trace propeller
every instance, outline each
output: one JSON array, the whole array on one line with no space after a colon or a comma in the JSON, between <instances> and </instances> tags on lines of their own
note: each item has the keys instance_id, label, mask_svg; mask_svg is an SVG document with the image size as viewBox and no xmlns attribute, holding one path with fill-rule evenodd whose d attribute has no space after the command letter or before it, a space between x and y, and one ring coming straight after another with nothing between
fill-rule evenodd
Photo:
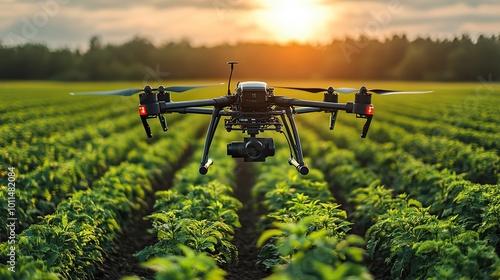
<instances>
[{"instance_id":1,"label":"propeller","mask_svg":"<svg viewBox=\"0 0 500 280\"><path fill-rule=\"evenodd\" d=\"M322 88L311 88L295 87L291 87L275 86L275 88L280 88L296 90L304 91L312 93L326 92L325 91L332 93L335 92L346 94L353 92L351 88L337 88L329 87L328 89ZM353 90L357 91L356 89Z\"/></svg>"},{"instance_id":2,"label":"propeller","mask_svg":"<svg viewBox=\"0 0 500 280\"><path fill-rule=\"evenodd\" d=\"M135 94L146 90L155 91L157 90L162 91L166 91L177 92L179 93L198 88L210 87L225 84L221 83L219 84L212 84L193 86L175 86L165 87L161 86L157 88L152 89L151 87L147 86L143 89L136 89L138 88L130 89L113 90L101 91L75 92L68 93L71 95L111 95L130 96Z\"/></svg>"},{"instance_id":3,"label":"propeller","mask_svg":"<svg viewBox=\"0 0 500 280\"><path fill-rule=\"evenodd\" d=\"M327 88L313 88L291 87L284 87L278 86L275 88L280 88L305 91L312 93L327 92L331 93L336 92L344 94L350 94L348 93L358 92L363 90L363 88L368 92L370 92L382 95L401 94L423 94L433 92L431 91L401 91L397 90L377 89L367 89L364 86L359 89L353 88L335 88L331 87Z\"/></svg>"},{"instance_id":4,"label":"propeller","mask_svg":"<svg viewBox=\"0 0 500 280\"><path fill-rule=\"evenodd\" d=\"M386 95L401 94L423 94L430 93L433 91L401 91L395 90L377 89L368 89L369 92L371 92L382 95Z\"/></svg>"}]
</instances>

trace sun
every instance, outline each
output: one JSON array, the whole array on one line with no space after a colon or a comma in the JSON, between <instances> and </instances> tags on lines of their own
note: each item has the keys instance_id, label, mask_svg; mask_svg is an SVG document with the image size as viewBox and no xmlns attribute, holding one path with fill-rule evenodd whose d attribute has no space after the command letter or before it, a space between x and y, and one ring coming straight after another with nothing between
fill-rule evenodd
<instances>
[{"instance_id":1,"label":"sun","mask_svg":"<svg viewBox=\"0 0 500 280\"><path fill-rule=\"evenodd\" d=\"M275 38L269 38L273 41L284 42L295 41L300 42L313 41L322 31L325 27L325 24L328 20L327 13L323 7L309 0L274 0L263 3L264 8L260 17L260 23L264 29Z\"/></svg>"}]
</instances>

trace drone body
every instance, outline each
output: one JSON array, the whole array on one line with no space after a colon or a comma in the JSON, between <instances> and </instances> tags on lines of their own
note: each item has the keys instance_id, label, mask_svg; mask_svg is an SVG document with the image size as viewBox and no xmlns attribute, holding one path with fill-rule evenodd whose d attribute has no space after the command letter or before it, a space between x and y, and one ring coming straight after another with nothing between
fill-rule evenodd
<instances>
[{"instance_id":1,"label":"drone body","mask_svg":"<svg viewBox=\"0 0 500 280\"><path fill-rule=\"evenodd\" d=\"M281 96L274 95L274 89L263 82L256 81L238 82L235 93L211 99L190 101L172 102L169 93L162 91L154 92L147 89L140 96L139 112L148 137L152 137L151 131L147 122L148 118L159 118L164 131L168 131L163 113L191 113L212 115L207 133L204 150L199 170L200 174L206 174L213 161L207 157L213 137L220 121L221 117L227 117L224 121L225 128L228 132L234 130L241 131L250 135L241 142L233 142L228 144L226 153L234 158L242 158L248 162L262 162L267 157L276 154L273 138L258 138L258 134L267 130L284 133L288 140L292 153L289 161L301 174L305 175L310 171L304 162L301 143L293 115L314 112L327 112L331 113L330 129L333 129L338 110L343 110L349 113L354 113L359 118L367 118L361 136L366 137L373 114L374 107L371 103L371 94L365 93L356 94L355 102L338 103L338 95L332 90L325 92L323 102L313 101L307 101ZM214 106L209 109L205 106Z\"/></svg>"},{"instance_id":2,"label":"drone body","mask_svg":"<svg viewBox=\"0 0 500 280\"><path fill-rule=\"evenodd\" d=\"M358 118L366 119L360 137L365 138L368 132L375 108L371 102L372 92L380 94L409 93L427 93L425 92L403 92L388 90L373 89L369 90L364 86L359 89L347 88L335 89L331 87L327 89L317 88L274 87L307 91L313 93L324 92L323 101L311 101L275 95L273 87L269 87L266 82L254 81L239 82L234 93L231 93L230 87L233 68L237 62L228 62L231 66L227 95L209 99L173 102L169 91L180 92L204 86L176 86L164 88L160 85L156 90L147 85L143 90L131 89L112 91L79 93L75 95L93 94L98 95L131 95L142 90L139 96L139 113L148 138L152 138L152 133L147 120L151 118L158 118L164 131L168 130L166 120L163 114L170 113L186 113L211 115L199 170L200 174L206 174L214 161L207 156L216 130L221 118L225 116L224 123L225 129L229 132L234 130L249 134L242 142L232 142L227 145L227 154L235 158L242 158L248 162L263 162L269 156L274 156L275 150L273 138L258 138L259 133L269 130L285 134L288 141L291 152L288 162L296 168L298 172L305 175L310 171L305 163L298 131L293 116L299 114L318 112L330 113L330 130L333 130L339 110L354 114ZM338 93L346 93L356 92L354 102L338 103Z\"/></svg>"}]
</instances>

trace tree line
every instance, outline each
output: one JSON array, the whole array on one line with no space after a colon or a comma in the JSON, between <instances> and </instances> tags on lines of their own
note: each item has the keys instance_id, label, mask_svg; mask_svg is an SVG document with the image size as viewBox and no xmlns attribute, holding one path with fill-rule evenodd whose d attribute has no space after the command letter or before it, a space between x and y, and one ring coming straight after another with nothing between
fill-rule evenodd
<instances>
[{"instance_id":1,"label":"tree line","mask_svg":"<svg viewBox=\"0 0 500 280\"><path fill-rule=\"evenodd\" d=\"M288 44L243 42L235 44L222 44L215 46L192 46L188 40L167 43L158 46L143 37L135 37L122 44L103 44L101 38L97 36L91 37L87 51L73 50L66 48L52 49L42 44L29 43L15 46L0 45L0 80L92 80L128 80L175 79L218 79L227 77L229 69L225 62L232 60L240 61L237 71L238 77L261 79L381 79L404 80L461 81L477 81L479 77L489 77L493 80L500 80L500 36L479 36L475 41L466 35L449 39L418 38L410 40L404 35L395 35L383 40L374 39L366 37L335 39L326 45L320 45L293 43Z\"/></svg>"}]
</instances>

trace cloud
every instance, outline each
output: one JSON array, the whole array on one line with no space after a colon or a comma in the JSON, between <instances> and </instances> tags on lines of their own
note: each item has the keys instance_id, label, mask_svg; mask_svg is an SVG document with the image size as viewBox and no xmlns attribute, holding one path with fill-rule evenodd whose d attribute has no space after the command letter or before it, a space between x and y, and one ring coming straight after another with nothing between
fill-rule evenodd
<instances>
[{"instance_id":1,"label":"cloud","mask_svg":"<svg viewBox=\"0 0 500 280\"><path fill-rule=\"evenodd\" d=\"M204 0L164 1L156 0L134 1L130 0L116 1L106 1L42 0L38 1L18 0L4 0L0 14L0 36L2 43L31 41L47 43L50 47L67 46L77 48L85 48L93 35L100 35L105 43L122 43L136 36L145 37L157 44L188 38L195 45L207 44L211 45L224 42L253 41L268 41L273 39L272 33L265 27L270 27L268 22L258 15L262 10L261 1L241 0ZM411 38L419 35L426 36L452 36L467 33L473 36L481 34L497 34L500 23L500 3L496 0L464 0L460 1L448 0L435 1L427 0L385 0L365 1L343 0L318 0L314 2L322 4L329 15L317 19L323 26L314 42L327 41L334 37L364 35L386 37L396 33L400 34L405 33Z\"/></svg>"},{"instance_id":2,"label":"cloud","mask_svg":"<svg viewBox=\"0 0 500 280\"><path fill-rule=\"evenodd\" d=\"M457 4L463 4L471 7L475 7L487 4L498 4L498 0L421 0L417 1L411 0L372 0L368 1L348 0L319 0L321 4L327 5L336 4L347 4L358 3L357 7L362 7L362 3L379 3L387 5L393 4L397 4L422 10L430 10L441 7L444 7Z\"/></svg>"},{"instance_id":3,"label":"cloud","mask_svg":"<svg viewBox=\"0 0 500 280\"><path fill-rule=\"evenodd\" d=\"M51 47L62 47L79 48L84 47L83 42L86 42L92 35L84 23L76 22L70 18L64 17L55 18L47 22L47 24L42 26L34 24L29 18L25 17L0 30L0 38L2 38L2 43L9 45L23 44L29 42L42 43Z\"/></svg>"},{"instance_id":4,"label":"cloud","mask_svg":"<svg viewBox=\"0 0 500 280\"><path fill-rule=\"evenodd\" d=\"M148 7L162 9L186 7L190 7L206 9L220 8L243 9L253 9L261 6L258 1L246 0L145 0L141 1L131 0L111 0L107 1L91 0L85 1L63 0L43 0L39 2L57 1L66 3L66 5L74 7L79 7L86 10L92 10L115 9L119 7L124 9L138 7ZM18 0L17 3L34 3L30 0Z\"/></svg>"},{"instance_id":5,"label":"cloud","mask_svg":"<svg viewBox=\"0 0 500 280\"><path fill-rule=\"evenodd\" d=\"M405 0L401 0L402 3L406 3L416 8L424 10L429 10L437 8L463 4L469 7L476 7L484 5L493 4L498 4L498 1L494 0L441 0L437 1L433 0L423 0L419 1Z\"/></svg>"},{"instance_id":6,"label":"cloud","mask_svg":"<svg viewBox=\"0 0 500 280\"><path fill-rule=\"evenodd\" d=\"M176 41L188 38L195 45L242 41L259 38L261 32L258 26L251 21L239 20L244 17L245 11L235 10L202 9L195 7L178 7L170 9L159 9L149 6L143 6L125 9L83 10L79 7L69 6L60 7L59 13L50 16L41 10L33 9L23 15L18 15L10 19L10 23L0 27L0 36L2 43L15 44L29 42L38 42L47 43L50 47L67 46L78 48L86 48L91 37L98 34L105 43L121 43L129 40L135 36L145 37L158 45L168 41ZM43 22L37 19L44 18Z\"/></svg>"},{"instance_id":7,"label":"cloud","mask_svg":"<svg viewBox=\"0 0 500 280\"><path fill-rule=\"evenodd\" d=\"M409 38L419 36L443 37L447 38L462 34L469 34L475 37L480 34L492 35L498 33L498 28L492 28L495 24L500 27L500 3L489 3L492 1L481 1L480 5L472 6L465 1L441 1L424 12L422 8L426 5L433 6L429 3L421 2L417 5L415 3L403 0L399 1L365 1L354 4L349 1L328 1L342 6L352 5L350 9L343 8L341 18L348 18L348 21L342 21L344 30L348 30L345 35L355 36L364 35L370 37L376 37L383 38L395 33L409 35ZM447 6L442 2L450 2ZM356 8L358 6L364 7L362 9Z\"/></svg>"}]
</instances>

